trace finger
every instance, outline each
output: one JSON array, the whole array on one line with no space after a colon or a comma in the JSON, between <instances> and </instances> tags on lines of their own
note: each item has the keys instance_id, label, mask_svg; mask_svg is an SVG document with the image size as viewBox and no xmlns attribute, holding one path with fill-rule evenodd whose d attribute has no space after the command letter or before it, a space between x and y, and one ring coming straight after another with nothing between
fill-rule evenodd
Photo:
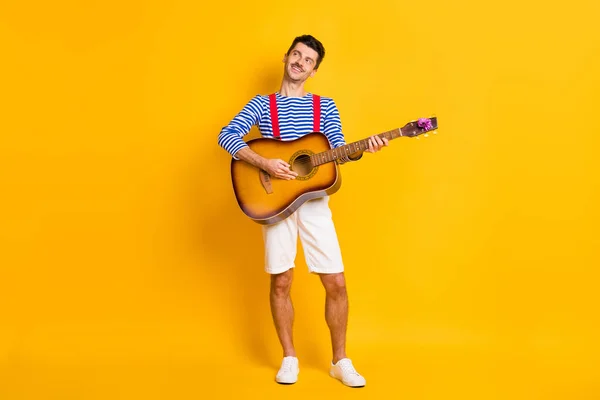
<instances>
[{"instance_id":1,"label":"finger","mask_svg":"<svg viewBox=\"0 0 600 400\"><path fill-rule=\"evenodd\" d=\"M389 145L389 141L388 139L384 137L383 140L384 146L388 146Z\"/></svg>"},{"instance_id":2,"label":"finger","mask_svg":"<svg viewBox=\"0 0 600 400\"><path fill-rule=\"evenodd\" d=\"M295 176L298 174L287 167L284 167L280 169L282 173L289 175L293 175Z\"/></svg>"},{"instance_id":3,"label":"finger","mask_svg":"<svg viewBox=\"0 0 600 400\"><path fill-rule=\"evenodd\" d=\"M278 174L279 177L283 179L292 179L296 177L297 175L297 173L290 171L280 171Z\"/></svg>"},{"instance_id":4,"label":"finger","mask_svg":"<svg viewBox=\"0 0 600 400\"><path fill-rule=\"evenodd\" d=\"M277 176L281 179L288 180L296 179L295 178L295 176L291 174L282 173Z\"/></svg>"},{"instance_id":5,"label":"finger","mask_svg":"<svg viewBox=\"0 0 600 400\"><path fill-rule=\"evenodd\" d=\"M373 142L373 148L374 152L375 152L379 151L380 147L380 144L377 136L373 136L372 138Z\"/></svg>"}]
</instances>

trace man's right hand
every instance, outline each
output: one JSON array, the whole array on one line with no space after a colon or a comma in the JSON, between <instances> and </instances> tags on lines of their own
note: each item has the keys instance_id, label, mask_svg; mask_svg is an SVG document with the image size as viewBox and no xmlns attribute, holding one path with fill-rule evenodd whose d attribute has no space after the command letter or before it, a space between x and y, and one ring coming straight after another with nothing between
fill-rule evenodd
<instances>
[{"instance_id":1,"label":"man's right hand","mask_svg":"<svg viewBox=\"0 0 600 400\"><path fill-rule=\"evenodd\" d=\"M290 165L280 159L268 159L261 156L248 147L244 147L237 152L236 154L239 159L245 161L258 168L260 168L268 172L273 177L288 180L295 179L298 174L290 170Z\"/></svg>"},{"instance_id":2,"label":"man's right hand","mask_svg":"<svg viewBox=\"0 0 600 400\"><path fill-rule=\"evenodd\" d=\"M268 172L272 176L281 179L289 180L294 179L299 175L290 169L290 165L282 160L280 159L267 159L263 165L263 169Z\"/></svg>"}]
</instances>

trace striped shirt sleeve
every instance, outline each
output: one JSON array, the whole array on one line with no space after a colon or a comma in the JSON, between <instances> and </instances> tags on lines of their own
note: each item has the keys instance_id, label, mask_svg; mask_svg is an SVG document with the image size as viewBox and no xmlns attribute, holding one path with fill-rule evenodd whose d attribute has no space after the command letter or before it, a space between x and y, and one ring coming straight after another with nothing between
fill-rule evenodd
<instances>
[{"instance_id":1,"label":"striped shirt sleeve","mask_svg":"<svg viewBox=\"0 0 600 400\"><path fill-rule=\"evenodd\" d=\"M336 148L346 144L342 131L342 127L341 122L339 111L333 99L329 99L329 100L325 106L324 115L324 123L323 132L329 140L331 144L332 148Z\"/></svg>"},{"instance_id":2,"label":"striped shirt sleeve","mask_svg":"<svg viewBox=\"0 0 600 400\"><path fill-rule=\"evenodd\" d=\"M260 94L253 97L235 117L230 121L228 125L224 126L218 136L218 144L224 149L231 154L233 158L237 160L236 153L243 148L248 146L242 138L247 135L254 125L258 125L263 113L263 107Z\"/></svg>"}]
</instances>

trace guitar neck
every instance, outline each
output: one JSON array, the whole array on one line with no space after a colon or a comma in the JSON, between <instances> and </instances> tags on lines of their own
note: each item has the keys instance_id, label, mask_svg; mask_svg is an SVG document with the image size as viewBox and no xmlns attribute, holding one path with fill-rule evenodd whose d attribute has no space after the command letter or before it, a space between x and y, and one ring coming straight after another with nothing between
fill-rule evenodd
<instances>
[{"instance_id":1,"label":"guitar neck","mask_svg":"<svg viewBox=\"0 0 600 400\"><path fill-rule=\"evenodd\" d=\"M313 165L316 166L335 161L340 158L348 156L358 152L367 150L369 147L369 137L361 140L341 146L336 148L312 155L311 160ZM392 130L381 133L376 136L390 140L403 136L401 128L397 128Z\"/></svg>"}]
</instances>

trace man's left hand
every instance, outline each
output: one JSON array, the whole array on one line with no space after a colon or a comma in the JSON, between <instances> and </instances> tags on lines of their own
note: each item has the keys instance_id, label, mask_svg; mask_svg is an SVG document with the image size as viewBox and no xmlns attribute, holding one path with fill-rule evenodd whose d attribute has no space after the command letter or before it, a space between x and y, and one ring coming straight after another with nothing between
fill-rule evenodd
<instances>
[{"instance_id":1,"label":"man's left hand","mask_svg":"<svg viewBox=\"0 0 600 400\"><path fill-rule=\"evenodd\" d=\"M365 150L367 152L374 153L380 150L385 146L389 146L389 141L384 137L383 139L376 135L369 137L369 148Z\"/></svg>"}]
</instances>

